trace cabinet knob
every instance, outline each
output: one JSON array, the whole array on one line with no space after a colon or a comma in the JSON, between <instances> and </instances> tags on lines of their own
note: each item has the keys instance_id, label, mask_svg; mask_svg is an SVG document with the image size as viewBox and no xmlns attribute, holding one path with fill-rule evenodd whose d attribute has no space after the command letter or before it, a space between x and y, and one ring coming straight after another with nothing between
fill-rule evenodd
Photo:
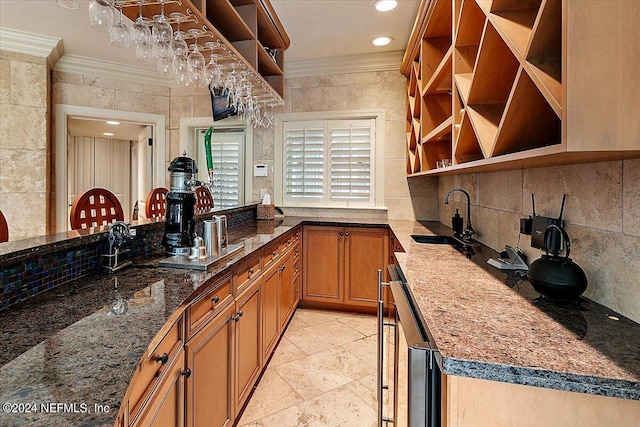
<instances>
[{"instance_id":1,"label":"cabinet knob","mask_svg":"<svg viewBox=\"0 0 640 427\"><path fill-rule=\"evenodd\" d=\"M254 273L254 269L253 268L249 268L248 271L249 276L253 274Z\"/></svg>"},{"instance_id":2,"label":"cabinet knob","mask_svg":"<svg viewBox=\"0 0 640 427\"><path fill-rule=\"evenodd\" d=\"M339 232L339 236L341 237L345 234L343 232Z\"/></svg>"},{"instance_id":3,"label":"cabinet knob","mask_svg":"<svg viewBox=\"0 0 640 427\"><path fill-rule=\"evenodd\" d=\"M282 267L281 265L280 271L284 271L285 269L285 265L283 265Z\"/></svg>"},{"instance_id":4,"label":"cabinet knob","mask_svg":"<svg viewBox=\"0 0 640 427\"><path fill-rule=\"evenodd\" d=\"M275 257L278 255L275 251L273 252L272 253L272 257L276 258Z\"/></svg>"},{"instance_id":5,"label":"cabinet knob","mask_svg":"<svg viewBox=\"0 0 640 427\"><path fill-rule=\"evenodd\" d=\"M163 355L157 355L155 358L156 362L160 362L162 366L163 365L168 362L168 354L166 353L161 354Z\"/></svg>"},{"instance_id":6,"label":"cabinet knob","mask_svg":"<svg viewBox=\"0 0 640 427\"><path fill-rule=\"evenodd\" d=\"M290 245L291 243L291 239L288 239L287 241L287 245Z\"/></svg>"},{"instance_id":7,"label":"cabinet knob","mask_svg":"<svg viewBox=\"0 0 640 427\"><path fill-rule=\"evenodd\" d=\"M236 315L237 316L233 316L233 320L236 322L238 322L243 315L243 311L239 311Z\"/></svg>"},{"instance_id":8,"label":"cabinet knob","mask_svg":"<svg viewBox=\"0 0 640 427\"><path fill-rule=\"evenodd\" d=\"M347 237L349 237L350 233L348 232L346 232L345 235Z\"/></svg>"},{"instance_id":9,"label":"cabinet knob","mask_svg":"<svg viewBox=\"0 0 640 427\"><path fill-rule=\"evenodd\" d=\"M188 368L180 372L180 375L184 376L185 378L189 378L191 375L191 370Z\"/></svg>"}]
</instances>

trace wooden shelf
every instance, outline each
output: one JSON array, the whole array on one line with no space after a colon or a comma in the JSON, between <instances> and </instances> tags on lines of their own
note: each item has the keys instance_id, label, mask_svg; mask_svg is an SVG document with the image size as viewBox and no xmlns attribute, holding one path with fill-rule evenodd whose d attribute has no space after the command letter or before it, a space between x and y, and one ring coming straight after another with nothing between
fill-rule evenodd
<instances>
[{"instance_id":1,"label":"wooden shelf","mask_svg":"<svg viewBox=\"0 0 640 427\"><path fill-rule=\"evenodd\" d=\"M516 84L507 104L502 125L499 130L491 156L495 156L552 145L561 145L561 121L526 72L521 69L517 78Z\"/></svg>"},{"instance_id":2,"label":"wooden shelf","mask_svg":"<svg viewBox=\"0 0 640 427\"><path fill-rule=\"evenodd\" d=\"M432 141L422 146L423 162L422 169L436 169L436 161L443 159L451 159L451 140L449 139L438 141Z\"/></svg>"},{"instance_id":3,"label":"wooden shelf","mask_svg":"<svg viewBox=\"0 0 640 427\"><path fill-rule=\"evenodd\" d=\"M466 110L466 114L469 118L476 134L481 149L485 157L490 157L491 155L502 116L505 108L505 104L478 104L480 105L468 106Z\"/></svg>"},{"instance_id":4,"label":"wooden shelf","mask_svg":"<svg viewBox=\"0 0 640 427\"><path fill-rule=\"evenodd\" d=\"M525 64L535 84L545 97L556 113L560 118L563 104L562 93L562 5L561 0L543 0L542 9L534 26L533 33Z\"/></svg>"},{"instance_id":5,"label":"wooden shelf","mask_svg":"<svg viewBox=\"0 0 640 427\"><path fill-rule=\"evenodd\" d=\"M450 52L451 42L449 37L437 37L439 38L423 39L422 44L420 65L421 63L421 79L424 81L429 81L437 72L438 68L441 68L443 61Z\"/></svg>"},{"instance_id":6,"label":"wooden shelf","mask_svg":"<svg viewBox=\"0 0 640 427\"><path fill-rule=\"evenodd\" d=\"M422 107L422 112L420 121L422 137L423 138L429 134L435 129L452 116L452 99L450 94L435 94L423 96L424 104Z\"/></svg>"},{"instance_id":7,"label":"wooden shelf","mask_svg":"<svg viewBox=\"0 0 640 427\"><path fill-rule=\"evenodd\" d=\"M473 73L467 73L463 74L455 74L455 77L454 77L456 85L464 104L468 103L468 99L472 81Z\"/></svg>"},{"instance_id":8,"label":"wooden shelf","mask_svg":"<svg viewBox=\"0 0 640 427\"><path fill-rule=\"evenodd\" d=\"M492 13L489 17L499 32L504 33L504 40L514 47L513 52L520 57L524 57L528 45L531 37L533 26L538 13L538 8L533 9L522 9L499 11Z\"/></svg>"},{"instance_id":9,"label":"wooden shelf","mask_svg":"<svg viewBox=\"0 0 640 427\"><path fill-rule=\"evenodd\" d=\"M486 18L485 14L474 0L465 0L462 5L460 16L457 22L456 30L455 43L456 47L461 46L467 46L478 45L480 41L482 33L484 29Z\"/></svg>"},{"instance_id":10,"label":"wooden shelf","mask_svg":"<svg viewBox=\"0 0 640 427\"><path fill-rule=\"evenodd\" d=\"M452 57L453 47L449 45L449 48L434 71L424 87L423 91L423 95L431 95L439 93L443 93L451 91L452 87ZM425 75L423 71L423 76Z\"/></svg>"},{"instance_id":11,"label":"wooden shelf","mask_svg":"<svg viewBox=\"0 0 640 427\"><path fill-rule=\"evenodd\" d=\"M423 145L430 143L436 142L440 142L444 140L451 142L452 138L452 129L453 119L451 116L437 126L430 132L423 137L422 142Z\"/></svg>"},{"instance_id":12,"label":"wooden shelf","mask_svg":"<svg viewBox=\"0 0 640 427\"><path fill-rule=\"evenodd\" d=\"M505 104L508 97L520 64L492 25L488 23L485 28L476 64L468 101L468 105L483 104Z\"/></svg>"},{"instance_id":13,"label":"wooden shelf","mask_svg":"<svg viewBox=\"0 0 640 427\"><path fill-rule=\"evenodd\" d=\"M460 130L457 139L455 140L454 153L453 159L455 164L459 164L481 159L484 157L477 138L467 115L466 114L462 121Z\"/></svg>"}]
</instances>

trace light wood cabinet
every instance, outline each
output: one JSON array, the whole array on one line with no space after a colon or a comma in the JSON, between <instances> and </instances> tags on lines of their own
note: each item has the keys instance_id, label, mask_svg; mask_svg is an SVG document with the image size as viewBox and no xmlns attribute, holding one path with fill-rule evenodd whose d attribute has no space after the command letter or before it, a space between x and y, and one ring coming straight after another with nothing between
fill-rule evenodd
<instances>
[{"instance_id":1,"label":"light wood cabinet","mask_svg":"<svg viewBox=\"0 0 640 427\"><path fill-rule=\"evenodd\" d=\"M184 351L181 347L177 354L167 366L166 373L160 381L157 389L149 405L147 405L138 420L132 425L136 427L184 427L185 419L184 402L185 404L184 383L185 377L189 375L189 371L186 370L185 363Z\"/></svg>"},{"instance_id":2,"label":"light wood cabinet","mask_svg":"<svg viewBox=\"0 0 640 427\"><path fill-rule=\"evenodd\" d=\"M262 332L263 352L264 360L266 361L278 342L279 334L279 324L278 309L279 301L278 297L279 281L279 267L276 264L264 273L264 281L262 287Z\"/></svg>"},{"instance_id":3,"label":"light wood cabinet","mask_svg":"<svg viewBox=\"0 0 640 427\"><path fill-rule=\"evenodd\" d=\"M261 327L262 323L261 312L262 300L261 302L262 282L258 279L237 298L234 317L235 329L234 358L236 362L235 375L235 414L239 411L246 401L261 371L263 361Z\"/></svg>"},{"instance_id":4,"label":"light wood cabinet","mask_svg":"<svg viewBox=\"0 0 640 427\"><path fill-rule=\"evenodd\" d=\"M280 331L284 330L288 320L292 314L291 293L291 289L293 288L293 275L294 271L293 266L293 259L291 251L290 251L285 254L279 269L279 286L278 295L279 305L278 309L279 329Z\"/></svg>"},{"instance_id":5,"label":"light wood cabinet","mask_svg":"<svg viewBox=\"0 0 640 427\"><path fill-rule=\"evenodd\" d=\"M305 226L303 232L303 300L308 301L343 304L351 306L376 307L377 291L376 285L378 268L386 271L389 243L387 229L378 228Z\"/></svg>"},{"instance_id":6,"label":"light wood cabinet","mask_svg":"<svg viewBox=\"0 0 640 427\"><path fill-rule=\"evenodd\" d=\"M234 419L233 384L234 345L233 340L233 327L236 306L232 304L221 312L185 344L187 366L191 371L191 376L186 379L186 412L187 426L196 427L204 425L215 427L232 425Z\"/></svg>"},{"instance_id":7,"label":"light wood cabinet","mask_svg":"<svg viewBox=\"0 0 640 427\"><path fill-rule=\"evenodd\" d=\"M640 64L638 56L621 54L638 38L631 21L640 11L640 3L615 0L610 2L553 0L423 0L403 62L402 71L407 77L407 114L406 119L407 175L414 176L474 169L489 170L608 160L640 156L640 128L634 118L640 116L640 106L636 101L640 95L634 72ZM452 164L438 169L438 162L449 158Z\"/></svg>"}]
</instances>

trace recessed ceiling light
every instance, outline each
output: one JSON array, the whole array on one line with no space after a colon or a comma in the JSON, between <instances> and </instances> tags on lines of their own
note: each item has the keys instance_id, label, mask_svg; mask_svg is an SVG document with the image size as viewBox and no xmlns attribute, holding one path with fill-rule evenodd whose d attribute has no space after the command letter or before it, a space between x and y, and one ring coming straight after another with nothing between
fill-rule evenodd
<instances>
[{"instance_id":1,"label":"recessed ceiling light","mask_svg":"<svg viewBox=\"0 0 640 427\"><path fill-rule=\"evenodd\" d=\"M121 123L117 121L106 121L107 124L112 125L118 125Z\"/></svg>"},{"instance_id":2,"label":"recessed ceiling light","mask_svg":"<svg viewBox=\"0 0 640 427\"><path fill-rule=\"evenodd\" d=\"M108 132L104 132L103 135L106 136L114 136L114 133Z\"/></svg>"},{"instance_id":3,"label":"recessed ceiling light","mask_svg":"<svg viewBox=\"0 0 640 427\"><path fill-rule=\"evenodd\" d=\"M376 46L385 46L389 44L393 39L390 37L382 36L384 37L379 37L374 39L371 43Z\"/></svg>"},{"instance_id":4,"label":"recessed ceiling light","mask_svg":"<svg viewBox=\"0 0 640 427\"><path fill-rule=\"evenodd\" d=\"M389 11L393 9L397 6L397 1L395 0L379 0L374 3L374 7L379 11L384 12Z\"/></svg>"}]
</instances>

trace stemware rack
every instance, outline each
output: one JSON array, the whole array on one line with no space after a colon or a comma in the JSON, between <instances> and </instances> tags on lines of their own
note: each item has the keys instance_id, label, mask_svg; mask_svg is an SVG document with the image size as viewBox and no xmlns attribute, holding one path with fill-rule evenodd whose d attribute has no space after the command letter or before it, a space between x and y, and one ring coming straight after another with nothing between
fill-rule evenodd
<instances>
[{"instance_id":1,"label":"stemware rack","mask_svg":"<svg viewBox=\"0 0 640 427\"><path fill-rule=\"evenodd\" d=\"M268 0L164 0L164 14L168 23L176 30L178 26L185 35L184 40L196 38L201 52L213 49L220 54L220 62L236 62L240 67L250 71L258 84L254 84L253 93L273 105L283 103L284 81L284 51L288 48L290 41ZM137 18L141 5L145 20L160 14L162 2L158 0L114 0L115 8L122 8L123 14L133 21ZM276 52L274 61L265 48ZM197 36L188 31L193 29L200 30Z\"/></svg>"}]
</instances>

